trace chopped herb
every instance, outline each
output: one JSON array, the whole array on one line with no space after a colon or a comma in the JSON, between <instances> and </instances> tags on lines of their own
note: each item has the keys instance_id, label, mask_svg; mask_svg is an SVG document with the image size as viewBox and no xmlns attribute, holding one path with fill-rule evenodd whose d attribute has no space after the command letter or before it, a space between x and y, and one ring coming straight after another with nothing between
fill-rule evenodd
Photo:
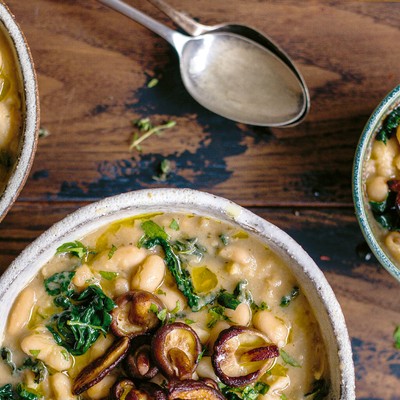
<instances>
[{"instance_id":1,"label":"chopped herb","mask_svg":"<svg viewBox=\"0 0 400 400\"><path fill-rule=\"evenodd\" d=\"M58 306L64 308L63 312L53 315L47 327L52 334L56 343L66 348L72 355L81 355L85 353L97 339L102 334L107 334L112 319L110 312L115 306L114 302L106 296L100 287L91 285L81 293L75 292L59 296L54 299L54 303Z\"/></svg>"},{"instance_id":2,"label":"chopped herb","mask_svg":"<svg viewBox=\"0 0 400 400\"><path fill-rule=\"evenodd\" d=\"M173 219L170 224L169 227L174 230L177 231L180 229L179 224L175 219Z\"/></svg>"},{"instance_id":3,"label":"chopped herb","mask_svg":"<svg viewBox=\"0 0 400 400\"><path fill-rule=\"evenodd\" d=\"M239 282L234 290L233 294L229 293L230 292L223 291L219 294L217 300L219 304L227 308L234 310L243 302L252 302L252 296L250 292L247 288L248 283L246 279Z\"/></svg>"},{"instance_id":4,"label":"chopped herb","mask_svg":"<svg viewBox=\"0 0 400 400\"><path fill-rule=\"evenodd\" d=\"M176 304L175 308L170 311L173 314L175 314L179 312L180 308L180 303L178 299L176 302Z\"/></svg>"},{"instance_id":5,"label":"chopped herb","mask_svg":"<svg viewBox=\"0 0 400 400\"><path fill-rule=\"evenodd\" d=\"M258 311L269 310L269 307L266 302L262 301L258 306L253 300L250 305L253 312L254 313L256 313Z\"/></svg>"},{"instance_id":6,"label":"chopped herb","mask_svg":"<svg viewBox=\"0 0 400 400\"><path fill-rule=\"evenodd\" d=\"M285 351L282 349L280 349L280 353L281 357L285 363L290 365L294 367L301 367L301 365L291 356Z\"/></svg>"},{"instance_id":7,"label":"chopped herb","mask_svg":"<svg viewBox=\"0 0 400 400\"><path fill-rule=\"evenodd\" d=\"M165 240L169 240L169 235L166 233L164 229L154 222L150 220L149 220L142 223L141 226L145 234L145 239L149 238L152 239L159 237Z\"/></svg>"},{"instance_id":8,"label":"chopped herb","mask_svg":"<svg viewBox=\"0 0 400 400\"><path fill-rule=\"evenodd\" d=\"M37 358L40 353L40 350L29 350L29 352L33 357Z\"/></svg>"},{"instance_id":9,"label":"chopped herb","mask_svg":"<svg viewBox=\"0 0 400 400\"><path fill-rule=\"evenodd\" d=\"M284 394L283 393L280 397L280 400L287 400L287 396Z\"/></svg>"},{"instance_id":10,"label":"chopped herb","mask_svg":"<svg viewBox=\"0 0 400 400\"><path fill-rule=\"evenodd\" d=\"M119 274L118 272L104 271L99 271L99 273L101 276L103 278L109 281L111 281L117 278Z\"/></svg>"},{"instance_id":11,"label":"chopped herb","mask_svg":"<svg viewBox=\"0 0 400 400\"><path fill-rule=\"evenodd\" d=\"M227 235L223 234L222 234L220 235L219 236L219 237L223 245L226 246L229 244L229 237Z\"/></svg>"},{"instance_id":12,"label":"chopped herb","mask_svg":"<svg viewBox=\"0 0 400 400\"><path fill-rule=\"evenodd\" d=\"M310 400L324 400L329 393L329 387L327 383L322 379L314 381L311 391L306 394L305 395L305 399Z\"/></svg>"},{"instance_id":13,"label":"chopped herb","mask_svg":"<svg viewBox=\"0 0 400 400\"><path fill-rule=\"evenodd\" d=\"M117 249L117 247L113 244L108 254L108 259L111 259L112 258L114 254Z\"/></svg>"},{"instance_id":14,"label":"chopped herb","mask_svg":"<svg viewBox=\"0 0 400 400\"><path fill-rule=\"evenodd\" d=\"M49 136L50 134L49 130L43 127L40 127L39 130L39 138L43 138Z\"/></svg>"},{"instance_id":15,"label":"chopped herb","mask_svg":"<svg viewBox=\"0 0 400 400\"><path fill-rule=\"evenodd\" d=\"M0 400L11 400L15 399L13 388L11 384L7 384L1 387L0 388Z\"/></svg>"},{"instance_id":16,"label":"chopped herb","mask_svg":"<svg viewBox=\"0 0 400 400\"><path fill-rule=\"evenodd\" d=\"M17 394L22 398L20 399L33 400L37 400L41 398L43 398L43 396L33 389L29 388L22 384L18 384L16 390Z\"/></svg>"},{"instance_id":17,"label":"chopped herb","mask_svg":"<svg viewBox=\"0 0 400 400\"><path fill-rule=\"evenodd\" d=\"M200 245L197 238L192 238L190 239L182 239L175 242L172 245L177 254L185 256L196 256L199 262L203 257L207 250L204 246Z\"/></svg>"},{"instance_id":18,"label":"chopped herb","mask_svg":"<svg viewBox=\"0 0 400 400\"><path fill-rule=\"evenodd\" d=\"M219 305L217 305L210 308L209 307L208 314L210 315L210 319L207 325L208 328L211 328L215 326L218 321L227 321L231 322L229 318L224 314L225 310L225 308Z\"/></svg>"},{"instance_id":19,"label":"chopped herb","mask_svg":"<svg viewBox=\"0 0 400 400\"><path fill-rule=\"evenodd\" d=\"M130 146L130 150L135 149L141 152L141 148L140 144L154 134L160 134L163 130L172 128L176 125L176 121L168 121L165 123L157 126L153 126L149 118L139 119L133 122L133 126L139 129L139 132L135 132L132 142Z\"/></svg>"},{"instance_id":20,"label":"chopped herb","mask_svg":"<svg viewBox=\"0 0 400 400\"><path fill-rule=\"evenodd\" d=\"M73 241L75 242L71 242L65 243L57 248L56 254L68 253L79 258L82 262L86 262L87 261L90 254L96 254L96 252L92 250L91 250L82 243L79 241Z\"/></svg>"},{"instance_id":21,"label":"chopped herb","mask_svg":"<svg viewBox=\"0 0 400 400\"><path fill-rule=\"evenodd\" d=\"M394 344L396 349L400 349L400 325L398 326L397 326L395 330L393 335L394 339Z\"/></svg>"},{"instance_id":22,"label":"chopped herb","mask_svg":"<svg viewBox=\"0 0 400 400\"><path fill-rule=\"evenodd\" d=\"M155 181L162 182L168 181L167 180L172 170L171 162L167 159L163 159L160 164L159 166L159 170L157 175L152 177Z\"/></svg>"},{"instance_id":23,"label":"chopped herb","mask_svg":"<svg viewBox=\"0 0 400 400\"><path fill-rule=\"evenodd\" d=\"M44 363L41 361L36 359L34 360L31 358L26 358L23 363L18 369L18 371L22 371L27 369L30 370L34 373L34 382L37 384L41 383L46 377L48 372L46 367Z\"/></svg>"},{"instance_id":24,"label":"chopped herb","mask_svg":"<svg viewBox=\"0 0 400 400\"><path fill-rule=\"evenodd\" d=\"M231 310L236 310L236 309L241 303L236 297L235 295L230 293L226 291L223 291L218 295L217 300L220 305L226 308L233 309Z\"/></svg>"},{"instance_id":25,"label":"chopped herb","mask_svg":"<svg viewBox=\"0 0 400 400\"><path fill-rule=\"evenodd\" d=\"M148 88L152 88L154 87L158 84L159 80L157 78L153 78L148 82L147 86Z\"/></svg>"},{"instance_id":26,"label":"chopped herb","mask_svg":"<svg viewBox=\"0 0 400 400\"><path fill-rule=\"evenodd\" d=\"M287 307L291 302L293 300L299 295L300 291L298 287L294 287L290 293L291 294L286 295L281 298L280 306L283 307Z\"/></svg>"},{"instance_id":27,"label":"chopped herb","mask_svg":"<svg viewBox=\"0 0 400 400\"><path fill-rule=\"evenodd\" d=\"M67 361L70 359L70 355L69 354L66 350L62 350L61 353L64 359Z\"/></svg>"},{"instance_id":28,"label":"chopped herb","mask_svg":"<svg viewBox=\"0 0 400 400\"><path fill-rule=\"evenodd\" d=\"M0 356L4 363L8 365L10 368L13 374L17 371L17 368L15 364L12 359L12 353L10 349L6 347L2 347L0 350Z\"/></svg>"},{"instance_id":29,"label":"chopped herb","mask_svg":"<svg viewBox=\"0 0 400 400\"><path fill-rule=\"evenodd\" d=\"M197 359L197 363L202 359L204 355L207 350L207 348L208 347L204 346L203 345L201 353L198 355Z\"/></svg>"},{"instance_id":30,"label":"chopped herb","mask_svg":"<svg viewBox=\"0 0 400 400\"><path fill-rule=\"evenodd\" d=\"M44 280L44 285L47 293L52 296L64 295L68 296L74 291L70 287L72 279L76 273L73 271L63 271L65 272L56 273L48 278Z\"/></svg>"},{"instance_id":31,"label":"chopped herb","mask_svg":"<svg viewBox=\"0 0 400 400\"><path fill-rule=\"evenodd\" d=\"M187 318L186 317L184 321L185 323L186 324L190 325L194 323L195 323L195 321Z\"/></svg>"},{"instance_id":32,"label":"chopped herb","mask_svg":"<svg viewBox=\"0 0 400 400\"><path fill-rule=\"evenodd\" d=\"M221 391L227 400L257 400L260 395L264 395L268 393L269 389L269 385L263 382L257 382L254 386L250 385L242 388L232 387L227 386L221 383L218 383Z\"/></svg>"},{"instance_id":33,"label":"chopped herb","mask_svg":"<svg viewBox=\"0 0 400 400\"><path fill-rule=\"evenodd\" d=\"M156 294L161 295L166 295L166 292L159 288L158 290L157 288Z\"/></svg>"}]
</instances>

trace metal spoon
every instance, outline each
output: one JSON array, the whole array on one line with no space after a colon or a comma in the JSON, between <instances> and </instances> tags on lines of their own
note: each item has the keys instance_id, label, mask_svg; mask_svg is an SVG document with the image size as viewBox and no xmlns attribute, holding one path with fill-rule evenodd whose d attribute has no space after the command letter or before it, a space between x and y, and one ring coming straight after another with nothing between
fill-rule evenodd
<instances>
[{"instance_id":1,"label":"metal spoon","mask_svg":"<svg viewBox=\"0 0 400 400\"><path fill-rule=\"evenodd\" d=\"M176 50L180 59L180 69L182 80L186 88L193 98L206 108L220 115L238 122L262 126L288 126L299 122L305 115L308 109L308 92L291 68L268 49L249 39L230 32L212 32L194 37L190 37L179 33L158 22L120 0L97 0L143 25L168 41Z\"/></svg>"}]
</instances>

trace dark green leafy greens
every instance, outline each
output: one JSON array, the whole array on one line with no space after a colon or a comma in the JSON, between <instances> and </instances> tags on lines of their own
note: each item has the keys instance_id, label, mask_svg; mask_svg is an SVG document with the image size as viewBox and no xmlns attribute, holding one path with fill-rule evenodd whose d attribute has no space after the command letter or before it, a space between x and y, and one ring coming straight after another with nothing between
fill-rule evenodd
<instances>
[{"instance_id":1,"label":"dark green leafy greens","mask_svg":"<svg viewBox=\"0 0 400 400\"><path fill-rule=\"evenodd\" d=\"M300 291L298 287L293 287L292 291L287 295L283 296L281 299L280 306L282 307L286 307L296 298L297 298L300 293Z\"/></svg>"},{"instance_id":2,"label":"dark green leafy greens","mask_svg":"<svg viewBox=\"0 0 400 400\"><path fill-rule=\"evenodd\" d=\"M4 363L10 367L11 371L13 374L17 372L17 368L15 364L12 359L12 353L10 349L5 347L2 347L0 350L0 356Z\"/></svg>"},{"instance_id":3,"label":"dark green leafy greens","mask_svg":"<svg viewBox=\"0 0 400 400\"><path fill-rule=\"evenodd\" d=\"M373 214L375 219L382 227L391 231L395 231L400 230L400 217L397 211L396 200L398 193L394 191L389 190L389 194L385 200L381 202L376 202L370 201L369 203Z\"/></svg>"},{"instance_id":4,"label":"dark green leafy greens","mask_svg":"<svg viewBox=\"0 0 400 400\"><path fill-rule=\"evenodd\" d=\"M63 311L52 316L47 327L52 334L56 342L67 349L70 354L77 355L81 355L85 353L97 339L102 334L106 335L112 320L110 313L115 306L114 302L106 296L100 287L93 285L90 286L81 293L70 290L65 285L61 285L58 295L53 299L56 306L63 308Z\"/></svg>"},{"instance_id":5,"label":"dark green leafy greens","mask_svg":"<svg viewBox=\"0 0 400 400\"><path fill-rule=\"evenodd\" d=\"M257 400L260 395L265 395L269 389L269 385L263 382L258 382L254 384L254 386L250 385L245 387L239 388L235 388L227 386L221 383L218 384L221 391L227 400Z\"/></svg>"},{"instance_id":6,"label":"dark green leafy greens","mask_svg":"<svg viewBox=\"0 0 400 400\"><path fill-rule=\"evenodd\" d=\"M70 254L79 258L82 262L86 262L91 254L96 254L96 252L92 250L87 247L82 243L79 241L75 241L73 242L69 242L65 243L57 248L56 253L57 254L63 254L65 253Z\"/></svg>"},{"instance_id":7,"label":"dark green leafy greens","mask_svg":"<svg viewBox=\"0 0 400 400\"><path fill-rule=\"evenodd\" d=\"M378 132L376 136L376 140L384 142L386 144L387 140L389 140L395 132L397 128L400 124L400 107L394 109L385 119L383 122L381 127Z\"/></svg>"},{"instance_id":8,"label":"dark green leafy greens","mask_svg":"<svg viewBox=\"0 0 400 400\"><path fill-rule=\"evenodd\" d=\"M255 314L258 311L269 310L269 307L265 301L261 302L258 306L254 301L250 303L251 309Z\"/></svg>"},{"instance_id":9,"label":"dark green leafy greens","mask_svg":"<svg viewBox=\"0 0 400 400\"><path fill-rule=\"evenodd\" d=\"M210 328L214 327L218 321L226 321L231 322L231 321L228 316L225 315L225 309L223 306L219 305L215 305L215 306L209 308L208 313L210 317L208 322L207 327Z\"/></svg>"},{"instance_id":10,"label":"dark green leafy greens","mask_svg":"<svg viewBox=\"0 0 400 400\"><path fill-rule=\"evenodd\" d=\"M237 285L232 293L223 290L218 296L217 299L218 303L224 307L234 310L243 302L252 303L252 297L251 293L247 288L248 283L247 280L241 280Z\"/></svg>"},{"instance_id":11,"label":"dark green leafy greens","mask_svg":"<svg viewBox=\"0 0 400 400\"><path fill-rule=\"evenodd\" d=\"M73 289L70 288L72 279L75 275L75 271L63 271L65 272L56 273L48 278L44 280L45 289L48 294L52 296L57 296L63 294L67 296L71 295L73 293Z\"/></svg>"},{"instance_id":12,"label":"dark green leafy greens","mask_svg":"<svg viewBox=\"0 0 400 400\"><path fill-rule=\"evenodd\" d=\"M44 363L38 359L26 358L24 362L18 369L18 371L22 371L27 369L31 370L34 374L34 381L37 385L38 384L43 381L46 377L48 372L46 367Z\"/></svg>"}]
</instances>

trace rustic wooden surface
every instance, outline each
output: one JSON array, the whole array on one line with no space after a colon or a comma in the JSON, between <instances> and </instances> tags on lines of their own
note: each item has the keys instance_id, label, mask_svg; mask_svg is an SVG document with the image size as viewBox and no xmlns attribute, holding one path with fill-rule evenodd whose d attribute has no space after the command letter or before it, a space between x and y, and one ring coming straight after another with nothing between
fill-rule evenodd
<instances>
[{"instance_id":1,"label":"rustic wooden surface","mask_svg":"<svg viewBox=\"0 0 400 400\"><path fill-rule=\"evenodd\" d=\"M298 127L286 129L262 129L234 123L212 114L195 103L185 91L180 80L177 58L166 42L144 28L92 0L9 0L8 4L16 16L30 44L39 79L41 106L41 125L49 130L50 136L40 139L36 158L28 181L18 201L0 225L0 271L4 270L23 248L54 223L81 206L106 196L137 189L164 186L195 188L222 195L243 205L287 231L304 247L321 267L336 293L346 318L353 346L357 383L357 398L365 400L400 400L400 351L393 348L392 332L400 322L400 286L370 255L355 219L351 200L351 173L353 154L361 131L372 110L386 93L399 83L400 3L368 1L364 2L253 0L227 2L222 0L171 0L171 4L208 24L237 20L267 33L291 55L304 75L311 92L312 109L305 122ZM148 116L156 123L170 118L178 122L175 128L144 143L142 154L128 151L132 131L131 120ZM153 179L164 157L176 167L167 182L161 184ZM136 0L136 7L171 25L168 19L143 0ZM159 84L151 89L146 86L152 76L159 78Z\"/></svg>"}]
</instances>

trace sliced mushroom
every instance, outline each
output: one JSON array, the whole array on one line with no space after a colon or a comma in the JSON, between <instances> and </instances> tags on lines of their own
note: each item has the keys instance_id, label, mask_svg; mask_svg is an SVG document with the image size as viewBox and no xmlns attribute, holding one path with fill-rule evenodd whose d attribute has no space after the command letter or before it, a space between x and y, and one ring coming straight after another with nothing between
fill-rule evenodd
<instances>
[{"instance_id":1,"label":"sliced mushroom","mask_svg":"<svg viewBox=\"0 0 400 400\"><path fill-rule=\"evenodd\" d=\"M150 382L144 382L139 384L139 387L141 391L146 393L151 399L158 400L167 400L167 394L165 390L158 385L154 383Z\"/></svg>"},{"instance_id":2,"label":"sliced mushroom","mask_svg":"<svg viewBox=\"0 0 400 400\"><path fill-rule=\"evenodd\" d=\"M111 400L119 400L126 399L128 394L134 389L135 389L135 385L132 380L127 379L123 379L116 382L111 389L110 394L110 396Z\"/></svg>"},{"instance_id":3,"label":"sliced mushroom","mask_svg":"<svg viewBox=\"0 0 400 400\"><path fill-rule=\"evenodd\" d=\"M124 366L125 370L129 377L136 379L151 379L158 373L158 369L153 360L151 356L151 336L147 335L142 335L132 338L129 352L127 356L124 361Z\"/></svg>"},{"instance_id":4,"label":"sliced mushroom","mask_svg":"<svg viewBox=\"0 0 400 400\"><path fill-rule=\"evenodd\" d=\"M214 345L214 351L212 357L212 362L214 370L219 379L225 384L232 387L239 387L248 385L256 380L274 365L276 359L279 355L279 351L277 346L269 341L267 337L262 333L254 329L241 326L233 326L220 333Z\"/></svg>"},{"instance_id":5,"label":"sliced mushroom","mask_svg":"<svg viewBox=\"0 0 400 400\"><path fill-rule=\"evenodd\" d=\"M133 290L135 291L130 291L118 297L115 302L117 306L112 312L112 319L111 328L114 334L120 337L127 336L131 338L138 335L157 329L161 322L158 318L154 308L155 306L158 312L164 308L160 299L151 293L139 290Z\"/></svg>"},{"instance_id":6,"label":"sliced mushroom","mask_svg":"<svg viewBox=\"0 0 400 400\"><path fill-rule=\"evenodd\" d=\"M176 378L181 380L191 378L193 373L197 367L199 356L201 352L201 343L195 331L186 324L180 322L176 322L165 326L159 329L154 336L152 343L152 351L153 357L158 366L165 376L169 378Z\"/></svg>"},{"instance_id":7,"label":"sliced mushroom","mask_svg":"<svg viewBox=\"0 0 400 400\"><path fill-rule=\"evenodd\" d=\"M100 381L116 367L123 359L127 354L129 349L130 339L127 337L123 337L117 341L107 350L105 354L95 360L88 365L79 373L74 382L72 390L74 395L79 395Z\"/></svg>"},{"instance_id":8,"label":"sliced mushroom","mask_svg":"<svg viewBox=\"0 0 400 400\"><path fill-rule=\"evenodd\" d=\"M175 399L184 400L225 400L225 398L219 390L212 386L205 383L205 382L188 379L189 380L178 381L174 381L170 382L169 387L169 394L168 399L171 400Z\"/></svg>"}]
</instances>

